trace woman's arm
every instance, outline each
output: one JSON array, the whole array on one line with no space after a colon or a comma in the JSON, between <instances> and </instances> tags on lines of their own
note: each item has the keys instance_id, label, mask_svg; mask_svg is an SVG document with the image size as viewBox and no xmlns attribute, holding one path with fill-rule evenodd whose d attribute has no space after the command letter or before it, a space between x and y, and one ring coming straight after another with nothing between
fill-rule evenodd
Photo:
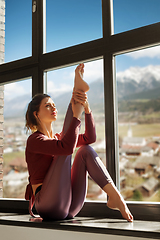
<instances>
[{"instance_id":1,"label":"woman's arm","mask_svg":"<svg viewBox=\"0 0 160 240\"><path fill-rule=\"evenodd\" d=\"M80 120L74 117L73 118L69 127L67 131L64 135L61 140L51 139L50 139L46 136L43 134L39 132L37 132L33 134L29 137L27 142L27 146L26 150L33 153L49 155L68 155L72 154L76 146L78 138L80 124Z\"/></svg>"},{"instance_id":2,"label":"woman's arm","mask_svg":"<svg viewBox=\"0 0 160 240\"><path fill-rule=\"evenodd\" d=\"M72 120L68 129L66 128L66 131L63 131L63 134L61 134L61 139L57 140L58 139L50 139L40 132L38 135L34 134L29 139L27 143L27 150L31 152L42 154L53 155L68 155L72 154L76 146L78 138L80 125L80 119L81 115L84 110L84 109L83 105L79 103L75 103L73 99L71 100L73 115ZM65 130L64 128L62 129Z\"/></svg>"}]
</instances>

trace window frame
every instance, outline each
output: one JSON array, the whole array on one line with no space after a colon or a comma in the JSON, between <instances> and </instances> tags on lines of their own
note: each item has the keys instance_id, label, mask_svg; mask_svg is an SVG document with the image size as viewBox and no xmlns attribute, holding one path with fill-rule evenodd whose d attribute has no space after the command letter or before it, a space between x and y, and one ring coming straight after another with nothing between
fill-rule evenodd
<instances>
[{"instance_id":1,"label":"window frame","mask_svg":"<svg viewBox=\"0 0 160 240\"><path fill-rule=\"evenodd\" d=\"M46 53L44 48L45 38L44 36L45 30L44 24L46 15L45 10L46 0L32 0L32 7L36 1L36 11L32 13L32 56L0 65L0 84L7 83L28 78L32 78L32 97L37 93L43 93L45 88L44 79L45 72L51 69L56 69L77 64L81 62L103 58L104 64L104 88L105 110L105 126L106 148L106 166L113 180L118 187L119 183L118 182L119 178L117 170L118 160L118 152L116 131L117 123L115 93L115 79L114 56L133 50L137 50L153 46L160 44L160 22L128 31L113 35L113 0L102 0L102 13L103 33L103 37L98 39L73 46L55 51ZM160 220L160 216L158 216L160 209L160 204L154 203L130 202L129 206L135 218L139 216L148 216L149 220ZM11 211L11 207L15 206L13 211L20 212L26 211L26 200L0 199L0 210ZM82 210L82 214L90 216L92 213L100 216L104 215L106 203L102 203L86 202L84 207ZM96 207L96 214L95 211L95 205Z\"/></svg>"}]
</instances>

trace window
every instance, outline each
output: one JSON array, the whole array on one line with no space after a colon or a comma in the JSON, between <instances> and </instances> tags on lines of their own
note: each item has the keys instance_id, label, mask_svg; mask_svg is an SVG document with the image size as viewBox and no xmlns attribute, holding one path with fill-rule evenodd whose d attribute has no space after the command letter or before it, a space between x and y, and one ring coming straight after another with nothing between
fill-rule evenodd
<instances>
[{"instance_id":1,"label":"window","mask_svg":"<svg viewBox=\"0 0 160 240\"><path fill-rule=\"evenodd\" d=\"M86 73L94 61L101 62L101 72L100 77L103 77L104 97L104 117L104 131L102 135L106 137L106 165L115 183L119 186L119 165L117 120L120 120L116 106L116 82L114 78L114 58L116 58L116 72L124 71L131 66L127 60L130 57L133 63L134 57L126 53L135 51L137 56L137 51L143 49L154 47L160 43L159 18L159 14L157 10L159 6L159 1L154 0L155 11L151 11L153 14L151 19L145 22L141 22L141 18L137 15L138 24L127 27L117 20L122 18L123 16L116 17L116 5L119 1L123 5L124 1L101 0L103 1L96 0L93 7L93 1L85 1L86 7L84 11L85 17L87 13L91 14L91 21L86 19L83 27L86 31L82 32L82 36L76 38L74 32L73 34L74 38L70 39L71 34L69 31L69 37L65 34L69 23L73 32L74 28L69 18L69 22L63 20L64 28L62 22L62 15L59 20L52 18L51 11L61 14L58 1L32 0L32 6L30 1L23 1L16 0L13 4L6 0L5 17L5 25L0 26L0 32L2 41L0 44L4 45L4 37L6 37L5 48L5 64L4 62L4 50L3 46L0 47L3 51L0 51L1 62L0 69L0 82L1 86L22 80L31 79L32 85L32 95L45 91L45 76L48 75L48 85L52 84L57 87L56 74L59 76L72 66L74 66L81 62L86 62ZM0 151L0 189L2 185L2 154ZM7 3L9 8L12 6L12 11L11 18L7 20ZM74 8L79 7L79 3L74 3L76 2L71 0L66 2ZM112 35L112 18L115 17L115 33L121 33ZM141 205L141 210L150 211L150 205L147 209L145 204ZM45 9L47 9L46 13L47 25L46 29L47 37L45 35ZM147 6L153 7L153 1L147 1ZM145 67L149 63L147 57L144 62L148 61L141 67ZM4 10L4 1L0 0L2 7L0 9ZM45 52L45 37L47 40L47 52ZM13 27L9 30L9 20ZM125 65L123 66L122 58L125 58ZM13 18L15 13L17 14L17 20ZM17 36L23 35L22 41ZM140 9L140 5L137 5L136 11ZM0 118L2 114L2 105L0 111ZM31 49L31 34L32 36L32 52ZM101 126L97 128L100 134ZM50 76L55 77L51 82ZM139 4L143 1L135 1ZM67 80L67 86L71 84ZM0 136L0 143L2 139L2 134ZM31 24L31 13L32 15L32 27ZM63 14L67 17L67 12ZM134 28L134 32L129 30ZM51 37L51 32L55 34ZM61 36L65 39L64 43ZM152 48L152 54L155 50ZM4 12L2 17L4 20ZM128 23L127 19L124 23ZM12 37L13 41L9 41ZM157 202L154 206L158 206ZM139 64L139 59L136 64ZM95 12L96 7L97 15Z\"/></svg>"},{"instance_id":2,"label":"window","mask_svg":"<svg viewBox=\"0 0 160 240\"><path fill-rule=\"evenodd\" d=\"M3 14L3 20L4 18L3 25L5 22L5 62L9 62L12 61L26 57L31 56L32 46L31 48L32 38L31 32L32 30L32 18L31 13L32 5L31 7L32 1L30 0L26 1L22 1L18 0L12 1L6 0L5 3L5 10L3 10L3 13L5 13L5 18ZM0 26L2 26L1 24L0 22Z\"/></svg>"},{"instance_id":3,"label":"window","mask_svg":"<svg viewBox=\"0 0 160 240\"><path fill-rule=\"evenodd\" d=\"M67 47L89 41L102 37L102 20L101 1L99 0L94 1L88 0L82 0L79 5L73 0L66 1L64 0L58 1L46 0L46 34L47 48L47 52Z\"/></svg>"},{"instance_id":4,"label":"window","mask_svg":"<svg viewBox=\"0 0 160 240\"><path fill-rule=\"evenodd\" d=\"M160 21L159 13L160 7L160 2L157 0L151 1L153 0L140 0L142 1L137 0L131 1L133 0L113 0L114 20L114 30L115 34L144 26L151 24L156 23Z\"/></svg>"},{"instance_id":5,"label":"window","mask_svg":"<svg viewBox=\"0 0 160 240\"><path fill-rule=\"evenodd\" d=\"M31 79L15 82L4 85L4 109L3 113L4 117L3 132L3 198L24 198L25 189L28 181L28 175L27 166L25 160L25 149L27 137L25 126L25 110L26 112L28 102L31 100Z\"/></svg>"},{"instance_id":6,"label":"window","mask_svg":"<svg viewBox=\"0 0 160 240\"><path fill-rule=\"evenodd\" d=\"M122 194L126 200L156 202L160 202L160 190L159 185L160 171L160 153L159 155L160 143L159 121L160 113L159 103L160 85L160 72L159 67L160 63L159 54L159 46L116 56L116 69L120 69L116 71L117 89L118 111L119 145L119 160L120 182L120 189Z\"/></svg>"}]
</instances>

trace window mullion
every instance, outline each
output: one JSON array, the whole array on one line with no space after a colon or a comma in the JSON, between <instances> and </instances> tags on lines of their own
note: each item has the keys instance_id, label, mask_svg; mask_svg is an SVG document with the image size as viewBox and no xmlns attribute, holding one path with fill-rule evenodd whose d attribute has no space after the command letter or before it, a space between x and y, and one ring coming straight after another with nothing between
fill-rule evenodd
<instances>
[{"instance_id":1,"label":"window mullion","mask_svg":"<svg viewBox=\"0 0 160 240\"><path fill-rule=\"evenodd\" d=\"M106 40L104 41L109 41L110 36L113 34L113 13L112 0L102 0L102 15L103 31L103 38Z\"/></svg>"},{"instance_id":2,"label":"window mullion","mask_svg":"<svg viewBox=\"0 0 160 240\"><path fill-rule=\"evenodd\" d=\"M112 54L110 54L108 50L107 53L104 53L104 88L105 110L105 128L106 134L105 132L106 138L106 165L109 172L116 185L117 182L116 168L115 145L115 130L114 101L114 97L113 93L114 89L113 82L113 65ZM113 34L113 1L111 0L102 0L102 6L103 28L103 36L106 48L109 46L110 39L112 34Z\"/></svg>"},{"instance_id":3,"label":"window mullion","mask_svg":"<svg viewBox=\"0 0 160 240\"><path fill-rule=\"evenodd\" d=\"M105 111L105 125L106 145L106 165L109 172L115 184L117 183L116 170L116 166L115 147L115 120L114 101L114 94L113 75L113 63L112 54L108 54L110 53L104 55L104 91Z\"/></svg>"},{"instance_id":4,"label":"window mullion","mask_svg":"<svg viewBox=\"0 0 160 240\"><path fill-rule=\"evenodd\" d=\"M41 64L44 47L43 24L43 20L44 22L43 15L43 8L46 3L46 1L44 0L32 0L32 54L33 58L36 63L37 68L36 72L38 73L34 74L34 75L32 79L32 95L34 95L37 93L43 93L44 84L43 83L43 75L42 64Z\"/></svg>"}]
</instances>

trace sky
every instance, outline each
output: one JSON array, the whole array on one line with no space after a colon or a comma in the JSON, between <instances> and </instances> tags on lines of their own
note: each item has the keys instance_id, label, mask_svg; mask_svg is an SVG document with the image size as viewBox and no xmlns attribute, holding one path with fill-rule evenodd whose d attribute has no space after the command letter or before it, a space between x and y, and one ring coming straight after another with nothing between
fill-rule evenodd
<instances>
[{"instance_id":1,"label":"sky","mask_svg":"<svg viewBox=\"0 0 160 240\"><path fill-rule=\"evenodd\" d=\"M89 41L102 37L102 23L101 0L83 0L79 1L71 0L63 0L59 1L55 0L46 0L46 48L47 52ZM11 61L26 57L31 56L32 24L31 15L32 17L32 11L31 0L24 1L16 0L6 0L5 33L5 62ZM160 0L113 0L114 26L114 34L118 33L157 22L160 21ZM143 67L149 65L160 65L160 46L148 49L139 51L132 53L120 55L116 57L116 69L117 73L136 66ZM68 90L72 88L74 76L74 66L60 70L53 71L47 74L48 80L48 89L56 89L57 94L62 89ZM102 75L103 61L101 60L100 60L85 64L85 73L84 78L88 83L104 77ZM5 87L6 96L11 98L11 94L14 90L14 94L20 92L24 94L26 90L31 92L31 80L26 80L26 81L10 84ZM17 90L21 88L21 92Z\"/></svg>"}]
</instances>

